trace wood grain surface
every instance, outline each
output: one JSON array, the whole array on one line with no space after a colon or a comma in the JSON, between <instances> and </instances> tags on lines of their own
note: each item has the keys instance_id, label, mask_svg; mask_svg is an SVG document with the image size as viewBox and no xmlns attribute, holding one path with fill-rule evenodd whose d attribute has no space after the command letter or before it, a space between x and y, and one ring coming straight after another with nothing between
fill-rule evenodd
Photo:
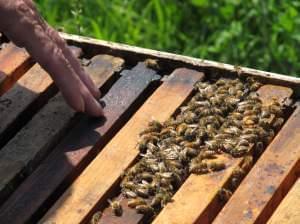
<instances>
[{"instance_id":1,"label":"wood grain surface","mask_svg":"<svg viewBox=\"0 0 300 224\"><path fill-rule=\"evenodd\" d=\"M59 223L80 223L91 214L97 205L106 201L105 196L118 181L121 173L135 160L138 155L138 151L136 147L139 134L153 118L159 121L164 121L169 118L182 103L192 92L194 83L204 77L203 73L185 69L177 69L151 96L135 114L129 121L106 146L101 152L89 165L84 171L73 183L64 194L48 212L41 221L40 223L50 222Z\"/></svg>"},{"instance_id":2,"label":"wood grain surface","mask_svg":"<svg viewBox=\"0 0 300 224\"><path fill-rule=\"evenodd\" d=\"M300 222L300 178L298 178L298 179L286 196L275 211L270 219L267 223L270 224L299 224Z\"/></svg>"},{"instance_id":3,"label":"wood grain surface","mask_svg":"<svg viewBox=\"0 0 300 224\"><path fill-rule=\"evenodd\" d=\"M18 80L14 86L0 97L0 148L22 127L47 100L57 92L52 80L48 74L38 65L36 64L22 77Z\"/></svg>"},{"instance_id":4,"label":"wood grain surface","mask_svg":"<svg viewBox=\"0 0 300 224\"><path fill-rule=\"evenodd\" d=\"M5 48L1 50L0 55L0 96L10 88L33 64L32 60L28 54L24 49L16 47L13 43L9 43Z\"/></svg>"},{"instance_id":5,"label":"wood grain surface","mask_svg":"<svg viewBox=\"0 0 300 224\"><path fill-rule=\"evenodd\" d=\"M75 113L65 102L61 94L58 94L53 98L17 133L15 137L10 140L2 149L0 152L0 195L1 201L9 195L25 176L28 176L41 160L57 142L67 129L70 124L72 123ZM88 69L92 78L97 85L101 86L113 75L116 69L118 71L124 60L120 59L115 59L110 56L104 56L93 60L99 65L98 69ZM101 63L97 62L101 59ZM94 66L92 62L91 67Z\"/></svg>"},{"instance_id":6,"label":"wood grain surface","mask_svg":"<svg viewBox=\"0 0 300 224\"><path fill-rule=\"evenodd\" d=\"M226 164L226 169L222 171L211 173L204 175L191 175L185 182L173 197L173 202L168 204L156 218L152 223L159 223L163 224L167 223L174 224L186 224L198 222L199 223L207 223L211 222L221 208L222 204L217 197L218 192L228 181L232 175L233 170L241 164L243 158L232 158L231 156L221 155L217 160L222 161ZM106 208L103 213L99 224L111 223L114 224L129 224L140 223L145 219L142 214L137 214L134 209L128 208L126 198L121 201L124 211L122 217L118 217L114 216L110 208ZM280 102L284 103L286 98L290 98L292 91L288 88L271 85L266 85L261 87L258 92L263 103L265 105L269 104L273 99L273 97L277 97Z\"/></svg>"},{"instance_id":7,"label":"wood grain surface","mask_svg":"<svg viewBox=\"0 0 300 224\"><path fill-rule=\"evenodd\" d=\"M55 191L64 181L74 178L84 167L96 154L100 147L105 144L126 120L129 115L133 112L132 110L135 106L137 99L144 100L144 92L151 83L159 77L155 71L146 68L144 64L141 63L131 70L125 70L121 73L121 77L112 87L102 100L106 104L104 110L106 116L106 120L102 119L83 118L54 149L46 159L29 178L28 177L16 191L0 209L0 219L10 223L22 223L29 220L41 206ZM111 72L116 67L121 65L120 59L104 56L97 56L97 66L90 66L90 73L92 68L96 71L106 68L107 72ZM110 67L108 63L111 63Z\"/></svg>"}]
</instances>

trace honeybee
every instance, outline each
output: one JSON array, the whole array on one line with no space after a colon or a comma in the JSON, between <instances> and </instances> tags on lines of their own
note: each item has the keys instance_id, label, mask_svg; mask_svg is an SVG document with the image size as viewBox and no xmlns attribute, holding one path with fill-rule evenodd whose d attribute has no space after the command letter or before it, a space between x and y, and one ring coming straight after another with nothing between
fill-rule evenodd
<instances>
[{"instance_id":1,"label":"honeybee","mask_svg":"<svg viewBox=\"0 0 300 224\"><path fill-rule=\"evenodd\" d=\"M138 213L145 214L149 215L154 213L154 210L151 206L142 204L143 205L137 205L135 208Z\"/></svg>"},{"instance_id":2,"label":"honeybee","mask_svg":"<svg viewBox=\"0 0 300 224\"><path fill-rule=\"evenodd\" d=\"M218 197L221 202L225 202L229 200L232 195L232 192L229 190L225 188L221 188L218 192Z\"/></svg>"},{"instance_id":3,"label":"honeybee","mask_svg":"<svg viewBox=\"0 0 300 224\"><path fill-rule=\"evenodd\" d=\"M279 129L283 124L285 120L281 117L277 118L276 119L273 123L272 125L274 129Z\"/></svg>"},{"instance_id":4,"label":"honeybee","mask_svg":"<svg viewBox=\"0 0 300 224\"><path fill-rule=\"evenodd\" d=\"M115 199L115 201L111 201L109 198L108 201L111 207L112 211L113 212L115 216L122 216L123 211L122 207L120 203L120 201L116 201Z\"/></svg>"},{"instance_id":5,"label":"honeybee","mask_svg":"<svg viewBox=\"0 0 300 224\"><path fill-rule=\"evenodd\" d=\"M204 89L210 86L210 83L206 82L205 82L200 81L196 82L194 86L199 89Z\"/></svg>"},{"instance_id":6,"label":"honeybee","mask_svg":"<svg viewBox=\"0 0 300 224\"><path fill-rule=\"evenodd\" d=\"M150 205L153 207L160 207L161 205L161 203L163 199L163 194L161 193L159 193L155 195L151 201Z\"/></svg>"},{"instance_id":7,"label":"honeybee","mask_svg":"<svg viewBox=\"0 0 300 224\"><path fill-rule=\"evenodd\" d=\"M249 141L245 139L241 139L240 141L239 139L238 146L249 146L250 145Z\"/></svg>"},{"instance_id":8,"label":"honeybee","mask_svg":"<svg viewBox=\"0 0 300 224\"><path fill-rule=\"evenodd\" d=\"M185 123L181 123L183 124L178 125L176 129L176 132L180 135L184 135L185 132L188 127L189 126Z\"/></svg>"},{"instance_id":9,"label":"honeybee","mask_svg":"<svg viewBox=\"0 0 300 224\"><path fill-rule=\"evenodd\" d=\"M255 91L259 89L262 85L262 83L255 81L250 85L250 90L253 91Z\"/></svg>"},{"instance_id":10,"label":"honeybee","mask_svg":"<svg viewBox=\"0 0 300 224\"><path fill-rule=\"evenodd\" d=\"M154 132L160 132L162 128L162 124L159 122L154 120L152 121L148 124L148 126L145 130L140 133L140 136L142 136L142 135Z\"/></svg>"},{"instance_id":11,"label":"honeybee","mask_svg":"<svg viewBox=\"0 0 300 224\"><path fill-rule=\"evenodd\" d=\"M241 131L238 127L233 126L223 129L224 134L228 134L237 135L241 133ZM227 137L226 135L225 139Z\"/></svg>"},{"instance_id":12,"label":"honeybee","mask_svg":"<svg viewBox=\"0 0 300 224\"><path fill-rule=\"evenodd\" d=\"M134 191L126 189L125 187L123 190L122 188L122 194L128 198L136 198L137 196L137 195Z\"/></svg>"},{"instance_id":13,"label":"honeybee","mask_svg":"<svg viewBox=\"0 0 300 224\"><path fill-rule=\"evenodd\" d=\"M102 218L102 212L99 211L95 213L94 214L91 219L90 224L98 224L98 221L99 223L101 216Z\"/></svg>"},{"instance_id":14,"label":"honeybee","mask_svg":"<svg viewBox=\"0 0 300 224\"><path fill-rule=\"evenodd\" d=\"M229 115L234 119L241 120L243 119L243 114L238 112L234 112Z\"/></svg>"},{"instance_id":15,"label":"honeybee","mask_svg":"<svg viewBox=\"0 0 300 224\"><path fill-rule=\"evenodd\" d=\"M133 208L135 208L140 205L145 205L147 204L145 200L141 198L136 198L128 200L128 204L127 202L128 207Z\"/></svg>"},{"instance_id":16,"label":"honeybee","mask_svg":"<svg viewBox=\"0 0 300 224\"><path fill-rule=\"evenodd\" d=\"M242 134L240 137L241 139L246 140L251 143L255 143L255 141L256 141L258 136L255 134Z\"/></svg>"},{"instance_id":17,"label":"honeybee","mask_svg":"<svg viewBox=\"0 0 300 224\"><path fill-rule=\"evenodd\" d=\"M244 170L240 167L238 167L233 170L232 175L230 179L230 188L231 190L235 190L237 188L245 174Z\"/></svg>"},{"instance_id":18,"label":"honeybee","mask_svg":"<svg viewBox=\"0 0 300 224\"><path fill-rule=\"evenodd\" d=\"M230 152L230 154L234 157L240 157L246 154L247 152L248 154L249 148L250 147L244 146L237 146L235 149Z\"/></svg>"},{"instance_id":19,"label":"honeybee","mask_svg":"<svg viewBox=\"0 0 300 224\"><path fill-rule=\"evenodd\" d=\"M206 159L212 159L216 158L216 151L210 150L204 150L200 152L198 156L194 159L193 160L193 161L196 160L200 161Z\"/></svg>"},{"instance_id":20,"label":"honeybee","mask_svg":"<svg viewBox=\"0 0 300 224\"><path fill-rule=\"evenodd\" d=\"M255 144L255 155L257 156L262 154L260 153L262 153L264 149L264 145L263 142L259 141Z\"/></svg>"},{"instance_id":21,"label":"honeybee","mask_svg":"<svg viewBox=\"0 0 300 224\"><path fill-rule=\"evenodd\" d=\"M270 113L274 114L278 116L282 116L283 114L281 106L276 103L278 102L271 104L269 107L269 109Z\"/></svg>"},{"instance_id":22,"label":"honeybee","mask_svg":"<svg viewBox=\"0 0 300 224\"><path fill-rule=\"evenodd\" d=\"M218 171L222 170L226 168L226 166L224 162L217 162L213 161L209 163L208 164L208 170L212 172L213 171Z\"/></svg>"},{"instance_id":23,"label":"honeybee","mask_svg":"<svg viewBox=\"0 0 300 224\"><path fill-rule=\"evenodd\" d=\"M264 118L269 118L271 115L270 111L266 109L263 109L261 112L261 117Z\"/></svg>"},{"instance_id":24,"label":"honeybee","mask_svg":"<svg viewBox=\"0 0 300 224\"><path fill-rule=\"evenodd\" d=\"M158 62L158 59L146 59L144 62L144 63L146 66L147 67L151 69L158 70L160 70L161 69Z\"/></svg>"},{"instance_id":25,"label":"honeybee","mask_svg":"<svg viewBox=\"0 0 300 224\"><path fill-rule=\"evenodd\" d=\"M142 187L138 187L136 190L136 194L141 197L144 198L148 198L150 196L149 191L149 189L147 188Z\"/></svg>"},{"instance_id":26,"label":"honeybee","mask_svg":"<svg viewBox=\"0 0 300 224\"><path fill-rule=\"evenodd\" d=\"M152 176L154 175L148 172L143 172L139 174L138 173L138 177L142 180L145 180L151 182L152 181L154 176Z\"/></svg>"},{"instance_id":27,"label":"honeybee","mask_svg":"<svg viewBox=\"0 0 300 224\"><path fill-rule=\"evenodd\" d=\"M209 150L213 150L216 151L221 148L220 142L214 139L213 140L205 141L205 144Z\"/></svg>"},{"instance_id":28,"label":"honeybee","mask_svg":"<svg viewBox=\"0 0 300 224\"><path fill-rule=\"evenodd\" d=\"M251 168L253 164L253 157L254 156L248 155L244 157L241 165L241 168L244 172L248 172Z\"/></svg>"},{"instance_id":29,"label":"honeybee","mask_svg":"<svg viewBox=\"0 0 300 224\"><path fill-rule=\"evenodd\" d=\"M185 131L184 135L184 139L188 140L189 141L194 141L197 135L197 129L195 128L187 128Z\"/></svg>"},{"instance_id":30,"label":"honeybee","mask_svg":"<svg viewBox=\"0 0 300 224\"><path fill-rule=\"evenodd\" d=\"M229 143L230 142L226 142L222 144L222 147L223 151L227 152L228 153L232 151L233 149L234 151L235 144Z\"/></svg>"},{"instance_id":31,"label":"honeybee","mask_svg":"<svg viewBox=\"0 0 300 224\"><path fill-rule=\"evenodd\" d=\"M194 162L192 161L189 167L189 172L191 173L198 174L202 174L209 173L209 171L210 171L208 166L207 163L203 162L197 163L198 162Z\"/></svg>"},{"instance_id":32,"label":"honeybee","mask_svg":"<svg viewBox=\"0 0 300 224\"><path fill-rule=\"evenodd\" d=\"M129 182L127 177L125 177L122 181L120 185L123 189L124 188L131 190L134 190L136 185L134 182L130 181Z\"/></svg>"}]
</instances>

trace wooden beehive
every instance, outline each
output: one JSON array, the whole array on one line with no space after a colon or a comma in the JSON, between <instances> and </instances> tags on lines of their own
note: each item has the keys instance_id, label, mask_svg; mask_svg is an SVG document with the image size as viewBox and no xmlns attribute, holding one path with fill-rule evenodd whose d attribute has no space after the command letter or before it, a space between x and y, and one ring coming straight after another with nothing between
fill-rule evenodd
<instances>
[{"instance_id":1,"label":"wooden beehive","mask_svg":"<svg viewBox=\"0 0 300 224\"><path fill-rule=\"evenodd\" d=\"M47 73L36 64L25 51L16 47L11 43L5 43L0 52L0 223L88 223L96 211L103 211L100 223L121 223L125 224L148 223L149 219L124 206L124 212L120 218L112 215L106 199L120 195L119 182L123 171L135 162L139 152L135 149L139 134L153 118L162 122L168 119L193 94L193 87L196 82L205 78L218 77L253 76L265 84L258 90L263 103L267 103L274 97L289 108L286 113L286 122L226 203L219 201L217 195L219 190L227 185L235 168L242 162L241 158L224 157L227 168L219 172L202 175L190 175L173 197L173 201L164 208L152 222L156 224L214 223L300 223L299 183L300 169L300 106L299 98L300 90L300 79L256 70L166 53L70 35L62 34L69 44L78 47L73 50L82 60L86 70L104 94L102 98L106 119L89 118L84 115L75 113L68 107ZM155 67L150 68L143 62L148 58L157 60Z\"/></svg>"}]
</instances>

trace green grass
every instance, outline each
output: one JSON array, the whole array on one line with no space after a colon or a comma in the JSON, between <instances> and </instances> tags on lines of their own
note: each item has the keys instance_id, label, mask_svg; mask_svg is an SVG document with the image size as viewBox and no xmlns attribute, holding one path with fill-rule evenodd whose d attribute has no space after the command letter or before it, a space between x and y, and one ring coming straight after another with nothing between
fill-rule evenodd
<instances>
[{"instance_id":1,"label":"green grass","mask_svg":"<svg viewBox=\"0 0 300 224\"><path fill-rule=\"evenodd\" d=\"M283 1L277 0L221 0L217 1L203 0L36 0L42 14L50 24L67 32L77 34L149 48L177 53L212 60L296 76L300 76L300 1L296 0Z\"/></svg>"}]
</instances>

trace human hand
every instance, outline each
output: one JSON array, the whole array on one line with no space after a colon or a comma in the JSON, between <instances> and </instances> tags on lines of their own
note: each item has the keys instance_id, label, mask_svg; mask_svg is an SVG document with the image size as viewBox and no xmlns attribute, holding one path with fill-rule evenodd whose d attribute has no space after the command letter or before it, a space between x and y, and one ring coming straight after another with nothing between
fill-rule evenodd
<instances>
[{"instance_id":1,"label":"human hand","mask_svg":"<svg viewBox=\"0 0 300 224\"><path fill-rule=\"evenodd\" d=\"M54 29L49 26L40 16L32 0L0 0L0 30L12 41L19 47L24 47L31 55L50 75L60 90L68 104L74 109L79 112L85 112L92 116L100 116L104 114L102 108L96 99L100 98L100 92L93 83L89 76L85 73L78 60L72 53L65 42Z\"/></svg>"}]
</instances>

